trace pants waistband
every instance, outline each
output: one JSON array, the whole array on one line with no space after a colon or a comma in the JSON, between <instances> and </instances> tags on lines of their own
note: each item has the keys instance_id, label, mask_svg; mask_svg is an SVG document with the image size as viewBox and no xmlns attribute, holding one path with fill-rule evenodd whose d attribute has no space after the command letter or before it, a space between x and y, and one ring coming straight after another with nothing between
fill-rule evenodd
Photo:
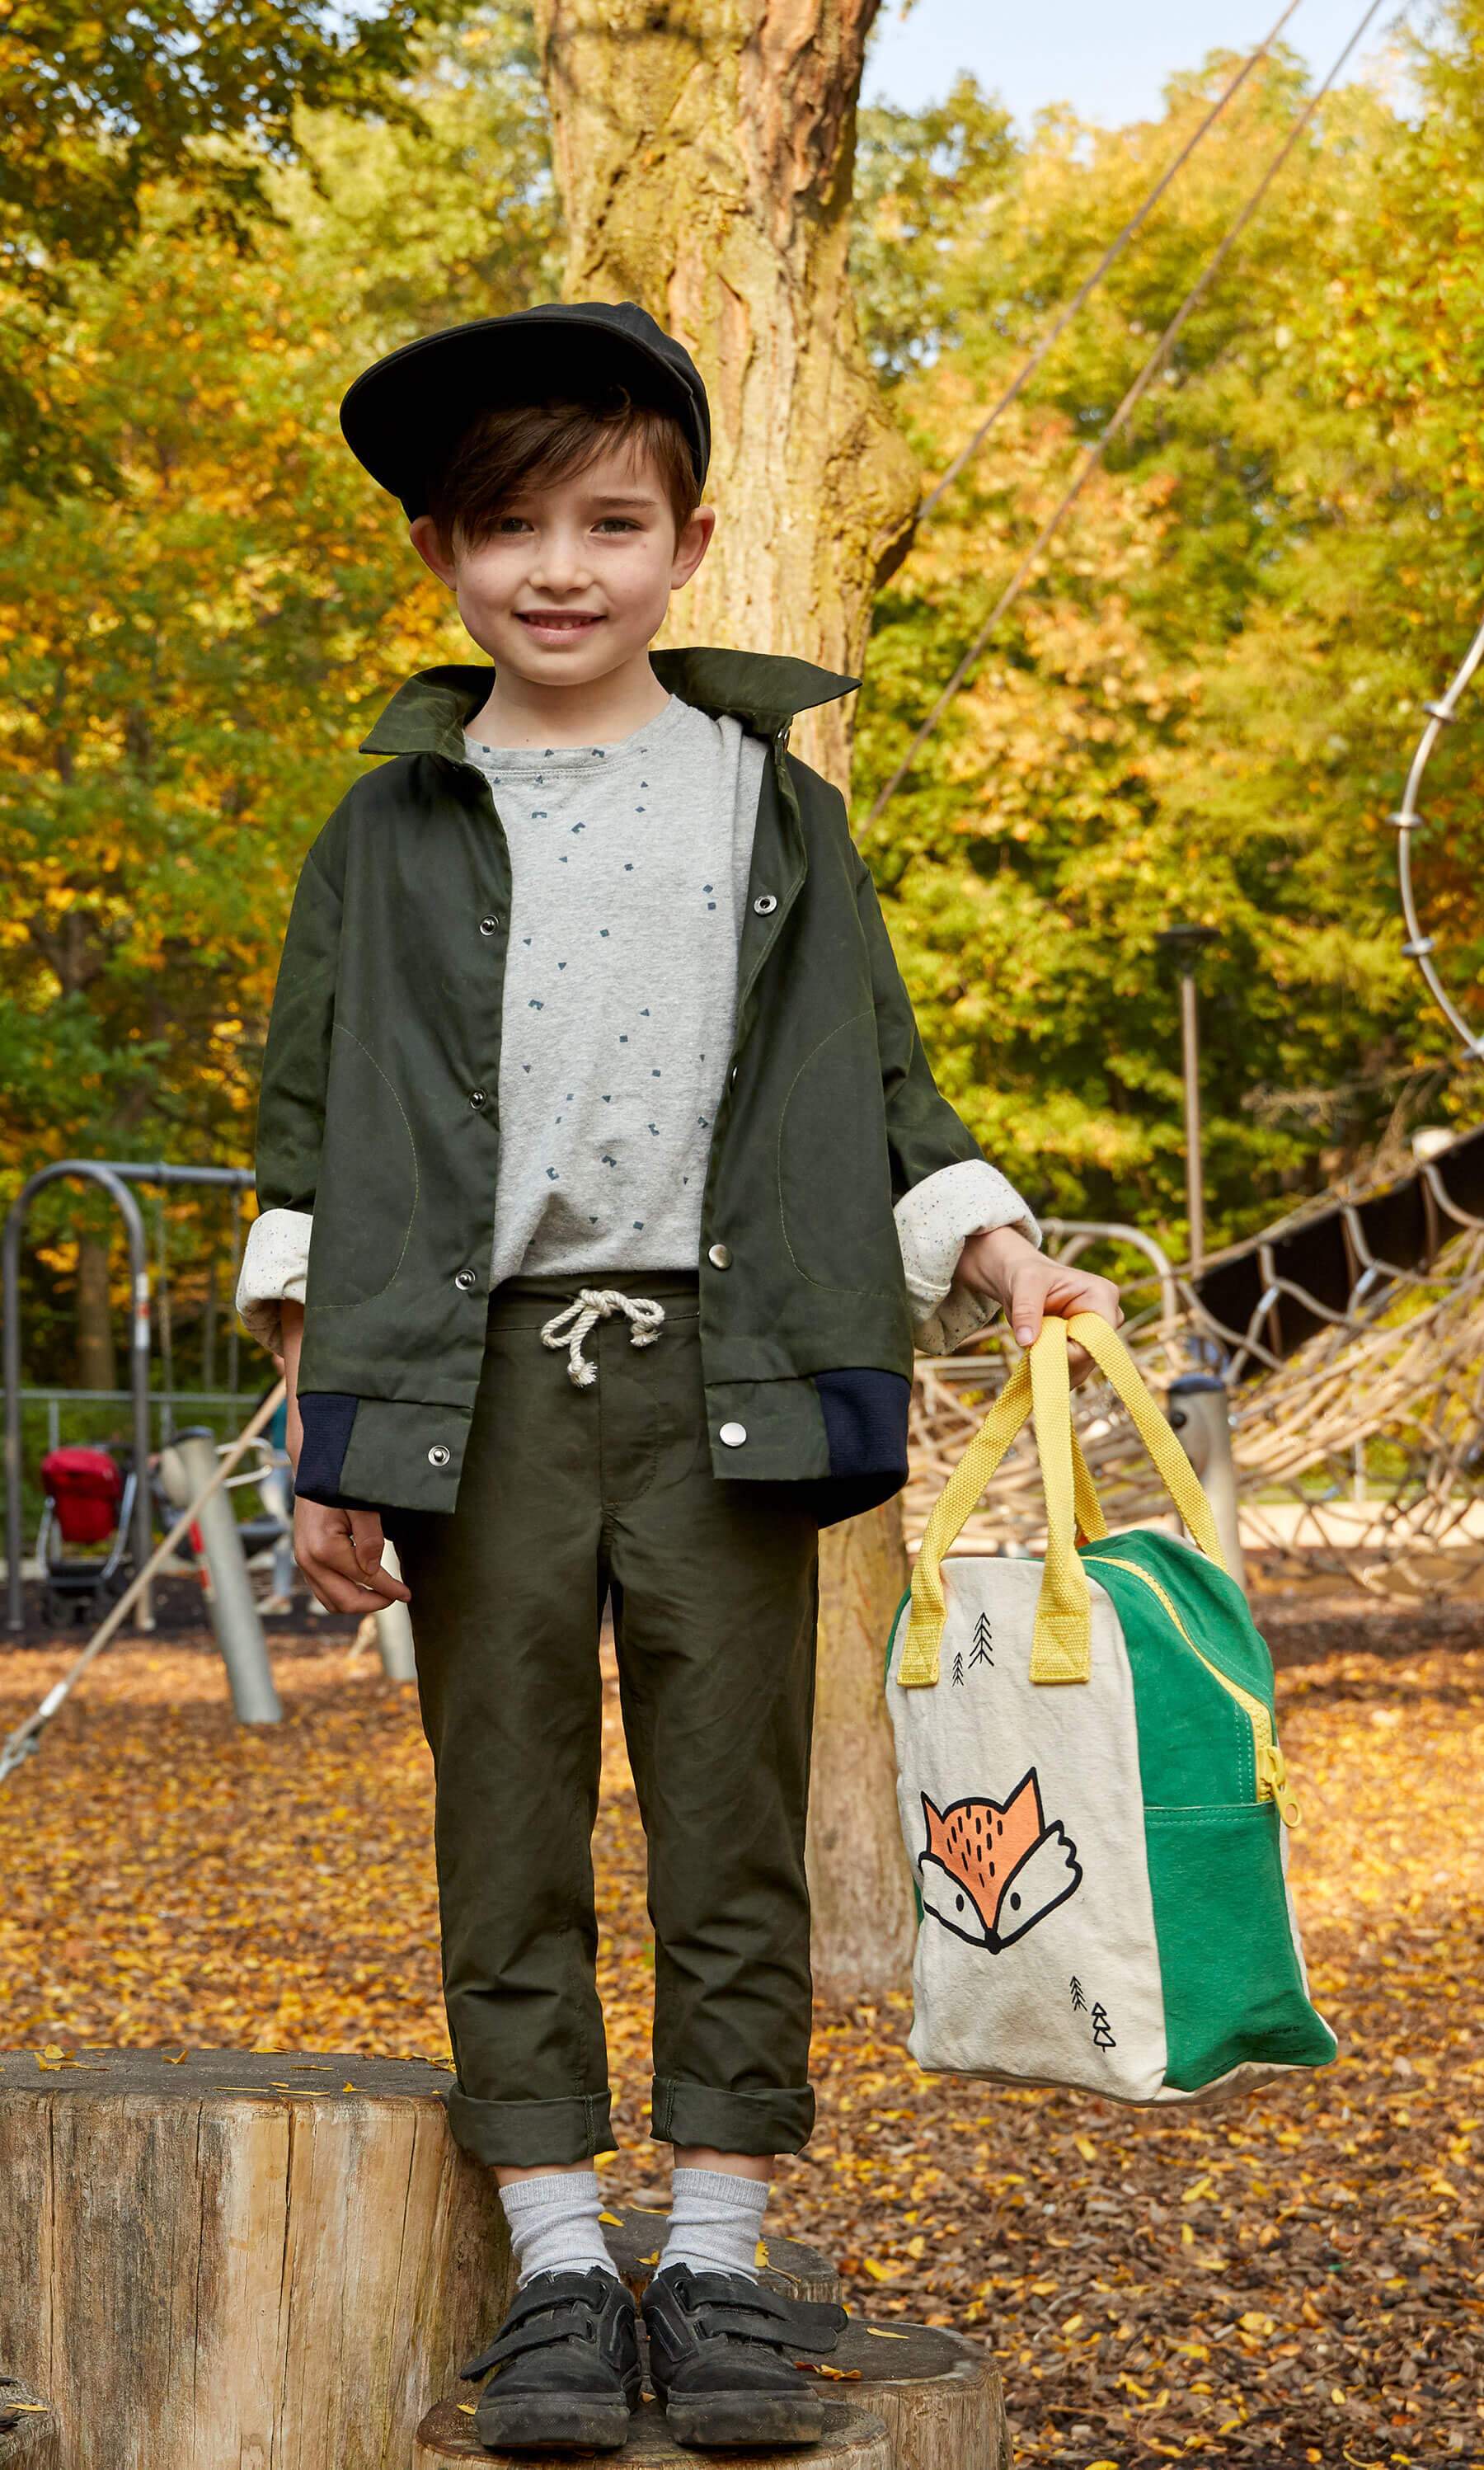
<instances>
[{"instance_id":1,"label":"pants waistband","mask_svg":"<svg viewBox=\"0 0 1484 2470\"><path fill-rule=\"evenodd\" d=\"M699 1294L699 1270L646 1270L595 1269L587 1270L521 1273L501 1281L490 1293L488 1316L490 1322L515 1328L540 1325L575 1299L583 1289L616 1289L632 1298L649 1298L666 1307L693 1305Z\"/></svg>"}]
</instances>

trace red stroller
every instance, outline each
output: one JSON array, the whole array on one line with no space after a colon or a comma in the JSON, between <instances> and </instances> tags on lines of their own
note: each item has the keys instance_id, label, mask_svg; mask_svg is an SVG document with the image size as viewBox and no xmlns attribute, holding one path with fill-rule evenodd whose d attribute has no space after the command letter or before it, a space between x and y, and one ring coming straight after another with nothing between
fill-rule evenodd
<instances>
[{"instance_id":1,"label":"red stroller","mask_svg":"<svg viewBox=\"0 0 1484 2470\"><path fill-rule=\"evenodd\" d=\"M135 1476L126 1444L60 1446L48 1452L40 1459L39 1472L46 1498L37 1537L36 1556L44 1585L44 1619L55 1626L101 1616L128 1584L129 1524L134 1503ZM67 1557L66 1547L104 1546L104 1551Z\"/></svg>"}]
</instances>

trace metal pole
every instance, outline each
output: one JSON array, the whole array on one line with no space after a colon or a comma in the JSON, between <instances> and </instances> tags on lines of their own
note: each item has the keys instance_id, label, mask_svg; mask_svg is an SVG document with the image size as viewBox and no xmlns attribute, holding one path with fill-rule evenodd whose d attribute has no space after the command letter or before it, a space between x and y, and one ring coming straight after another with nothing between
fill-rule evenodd
<instances>
[{"instance_id":1,"label":"metal pole","mask_svg":"<svg viewBox=\"0 0 1484 2470\"><path fill-rule=\"evenodd\" d=\"M221 1486L203 1500L197 1520L212 1583L208 1610L227 1671L236 1718L242 1723L277 1723L282 1717L230 1492ZM161 1476L173 1503L184 1507L209 1483L217 1464L217 1444L212 1433L180 1434L161 1455Z\"/></svg>"},{"instance_id":2,"label":"metal pole","mask_svg":"<svg viewBox=\"0 0 1484 2470\"><path fill-rule=\"evenodd\" d=\"M1227 1570L1246 1595L1247 1589L1240 1526L1240 1504L1225 1384L1211 1374L1189 1374L1172 1381L1168 1391L1171 1427L1178 1433L1210 1503Z\"/></svg>"},{"instance_id":3,"label":"metal pole","mask_svg":"<svg viewBox=\"0 0 1484 2470\"><path fill-rule=\"evenodd\" d=\"M1189 1266L1193 1276L1201 1269L1205 1246L1202 1133L1199 1082L1198 1003L1194 966L1182 967L1181 989L1182 1064L1185 1108L1186 1183L1189 1234Z\"/></svg>"},{"instance_id":4,"label":"metal pole","mask_svg":"<svg viewBox=\"0 0 1484 2470\"><path fill-rule=\"evenodd\" d=\"M35 1172L21 1188L7 1217L3 1244L3 1281L8 1626L17 1634L24 1631L21 1375L19 1303L20 1243L33 1200L46 1184L63 1176L79 1176L99 1183L108 1192L124 1220L129 1247L133 1313L131 1373L134 1468L136 1477L134 1512L136 1568L143 1572L150 1558L151 1527L149 1461L151 1439L149 1281L146 1232L137 1201L110 1164L66 1158ZM148 1583L139 1593L141 1628L153 1628Z\"/></svg>"}]
</instances>

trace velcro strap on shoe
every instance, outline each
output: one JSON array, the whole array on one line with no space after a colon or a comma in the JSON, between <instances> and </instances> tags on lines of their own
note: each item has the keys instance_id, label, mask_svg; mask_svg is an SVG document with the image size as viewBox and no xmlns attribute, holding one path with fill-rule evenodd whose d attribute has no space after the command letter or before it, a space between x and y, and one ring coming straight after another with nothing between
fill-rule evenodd
<instances>
[{"instance_id":1,"label":"velcro strap on shoe","mask_svg":"<svg viewBox=\"0 0 1484 2470\"><path fill-rule=\"evenodd\" d=\"M750 2285L737 2275L705 2273L692 2276L693 2321L707 2334L756 2340L775 2347L824 2352L834 2348L847 2320L845 2309L835 2303L788 2298L759 2283Z\"/></svg>"},{"instance_id":2,"label":"velcro strap on shoe","mask_svg":"<svg viewBox=\"0 0 1484 2470\"><path fill-rule=\"evenodd\" d=\"M552 2345L574 2337L591 2338L597 2325L599 2310L589 2295L568 2290L556 2295L549 2292L519 2295L498 2336L477 2358L459 2371L462 2378L473 2379L517 2356Z\"/></svg>"}]
</instances>

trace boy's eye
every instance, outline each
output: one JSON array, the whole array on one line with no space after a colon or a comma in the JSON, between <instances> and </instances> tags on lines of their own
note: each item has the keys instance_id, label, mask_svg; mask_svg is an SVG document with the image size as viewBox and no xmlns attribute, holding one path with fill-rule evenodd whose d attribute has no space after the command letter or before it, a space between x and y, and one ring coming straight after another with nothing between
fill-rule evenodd
<instances>
[{"instance_id":1,"label":"boy's eye","mask_svg":"<svg viewBox=\"0 0 1484 2470\"><path fill-rule=\"evenodd\" d=\"M639 526L629 519L614 517L601 519L600 528L612 524L620 529L636 529Z\"/></svg>"}]
</instances>

